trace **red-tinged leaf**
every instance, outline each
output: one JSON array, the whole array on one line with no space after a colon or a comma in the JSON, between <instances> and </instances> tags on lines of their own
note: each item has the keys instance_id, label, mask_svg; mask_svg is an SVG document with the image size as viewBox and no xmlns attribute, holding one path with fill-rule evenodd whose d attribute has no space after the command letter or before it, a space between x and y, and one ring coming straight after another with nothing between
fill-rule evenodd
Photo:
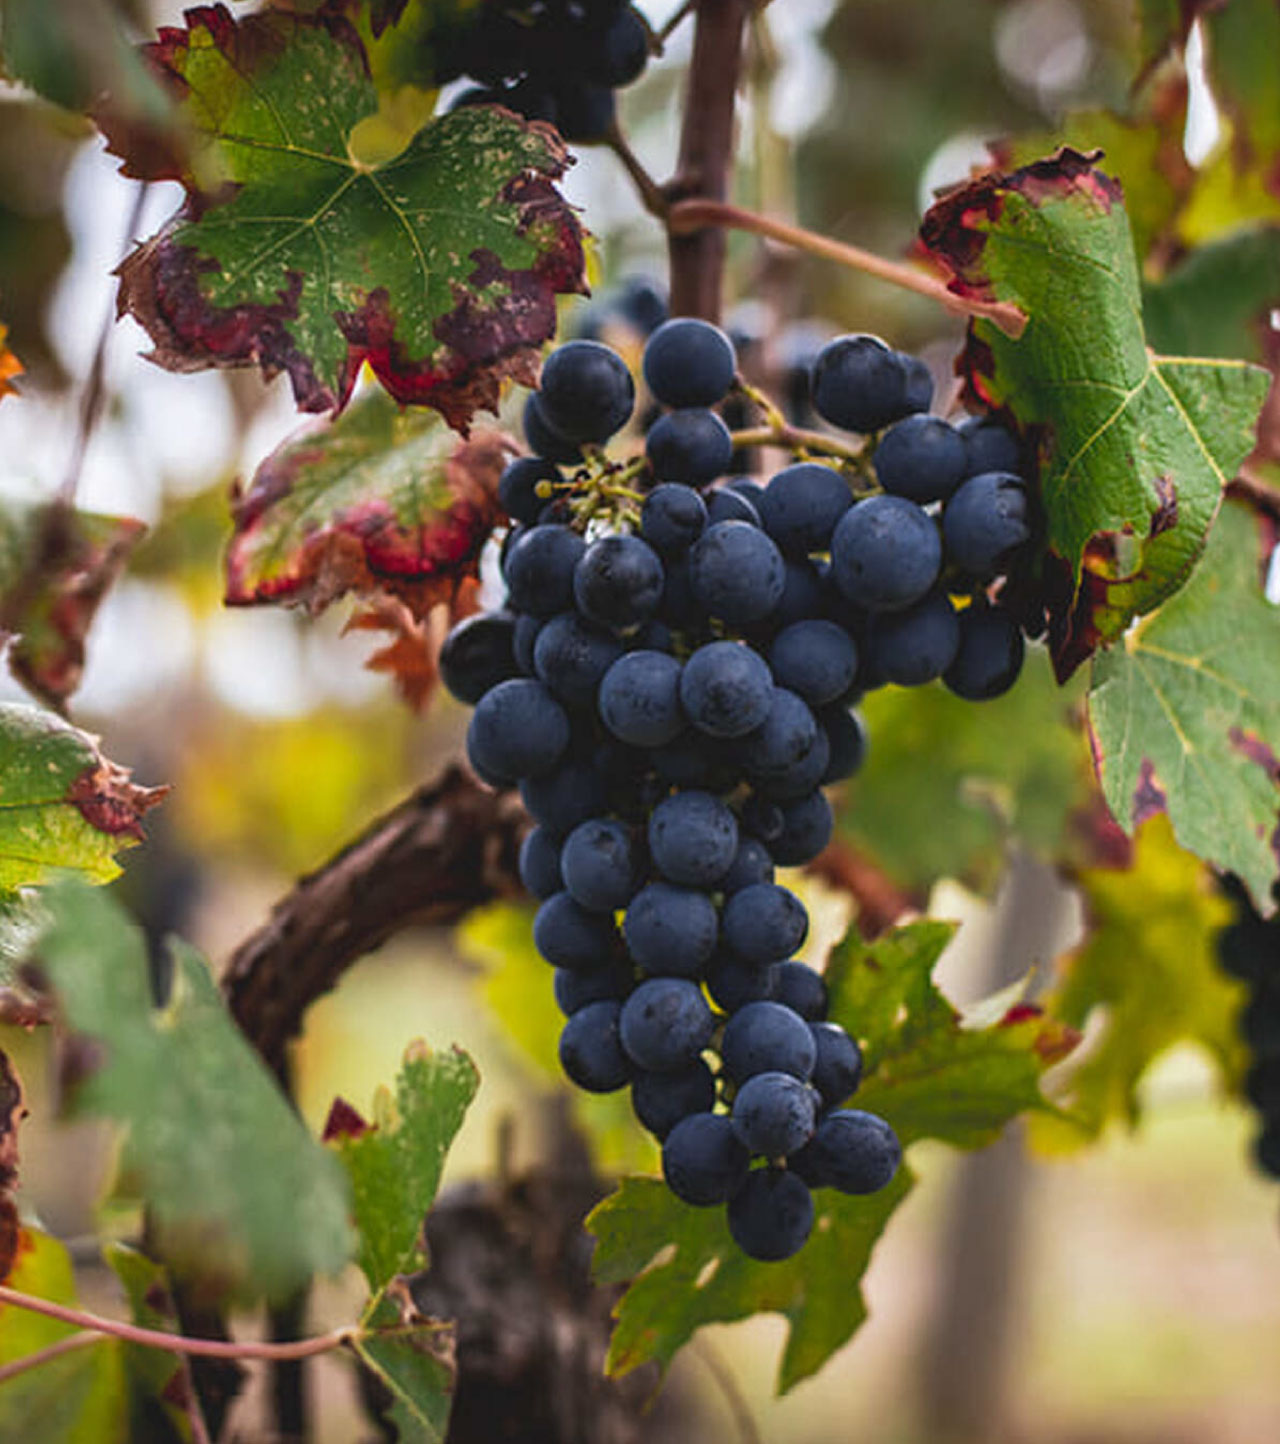
<instances>
[{"instance_id":1,"label":"red-tinged leaf","mask_svg":"<svg viewBox=\"0 0 1280 1444\"><path fill-rule=\"evenodd\" d=\"M21 1232L18 1214L12 1195L17 1183L18 1161L18 1126L26 1114L22 1085L15 1068L4 1051L0 1048L0 1282L7 1281L18 1256Z\"/></svg>"},{"instance_id":2,"label":"red-tinged leaf","mask_svg":"<svg viewBox=\"0 0 1280 1444\"><path fill-rule=\"evenodd\" d=\"M361 40L348 21L331 12L306 15L268 8L235 20L221 4L187 11L185 28L165 28L145 55L182 101L180 109L203 143L190 162L176 169L130 149L130 137L101 122L129 174L180 179L188 201L160 233L133 252L120 267L120 308L140 321L154 343L153 360L172 370L257 364L267 376L288 372L299 407L308 411L341 410L365 361L397 401L432 406L463 431L477 408L495 408L505 378L533 381L540 347L556 330L555 296L585 290L581 227L553 185L570 160L555 131L494 107L466 107L430 120L400 153L386 160L359 159L351 139L358 126L378 113L379 99Z\"/></svg>"},{"instance_id":3,"label":"red-tinged leaf","mask_svg":"<svg viewBox=\"0 0 1280 1444\"><path fill-rule=\"evenodd\" d=\"M460 583L450 604L442 603L432 608L426 618L416 618L404 602L393 596L377 595L369 604L354 612L344 627L344 634L353 631L390 632L392 640L369 656L365 664L370 671L391 675L402 698L416 713L424 711L433 694L439 677L438 662L441 647L453 624L478 610L479 585L475 579L467 578Z\"/></svg>"},{"instance_id":4,"label":"red-tinged leaf","mask_svg":"<svg viewBox=\"0 0 1280 1444\"><path fill-rule=\"evenodd\" d=\"M354 1106L341 1097L336 1097L331 1105L321 1136L323 1142L327 1143L344 1138L358 1138L370 1130L371 1126Z\"/></svg>"},{"instance_id":5,"label":"red-tinged leaf","mask_svg":"<svg viewBox=\"0 0 1280 1444\"><path fill-rule=\"evenodd\" d=\"M1046 594L1055 667L1061 680L1099 646L1118 639L1134 617L1152 610L1183 586L1200 555L1225 485L1250 449L1268 378L1261 369L1239 361L1156 356L1148 349L1142 325L1140 280L1120 187L1087 156L1065 148L1053 157L1004 174L989 174L951 191L928 211L921 228L922 245L949 276L949 289L974 300L1017 304L1030 318L1024 335L1015 342L985 320L973 320L959 365L971 395L988 407L1003 408L1038 439L1046 548Z\"/></svg>"},{"instance_id":6,"label":"red-tinged leaf","mask_svg":"<svg viewBox=\"0 0 1280 1444\"><path fill-rule=\"evenodd\" d=\"M15 378L23 373L23 365L8 347L6 343L7 328L0 323L0 398L10 394L16 394L17 389L12 383Z\"/></svg>"},{"instance_id":7,"label":"red-tinged leaf","mask_svg":"<svg viewBox=\"0 0 1280 1444\"><path fill-rule=\"evenodd\" d=\"M12 639L8 665L19 681L38 697L60 708L81 681L85 658L85 639L101 600L121 572L130 553L146 530L141 521L75 511L60 503L33 505L5 501L0 506L0 638Z\"/></svg>"},{"instance_id":8,"label":"red-tinged leaf","mask_svg":"<svg viewBox=\"0 0 1280 1444\"><path fill-rule=\"evenodd\" d=\"M452 600L462 580L475 575L480 552L498 518L497 483L512 443L498 433L484 433L462 443L430 413L400 411L386 395L375 391L335 421L321 425L284 444L261 464L248 491L233 500L235 532L226 558L226 602L231 605L273 602L305 606L315 614L349 591L364 596L383 594L404 601L414 618L423 619L435 604Z\"/></svg>"}]
</instances>

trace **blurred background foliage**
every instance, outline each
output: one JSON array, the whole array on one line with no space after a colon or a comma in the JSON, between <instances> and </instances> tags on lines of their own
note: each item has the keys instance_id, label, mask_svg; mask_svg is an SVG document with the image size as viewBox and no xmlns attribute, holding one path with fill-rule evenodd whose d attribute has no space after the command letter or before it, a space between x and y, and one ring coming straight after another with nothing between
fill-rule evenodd
<instances>
[{"instance_id":1,"label":"blurred background foliage","mask_svg":"<svg viewBox=\"0 0 1280 1444\"><path fill-rule=\"evenodd\" d=\"M984 709L963 706L938 687L870 698L871 760L839 799L843 862L873 856L891 885L939 915L965 918L940 980L963 1005L1035 964L1040 987L1086 1032L1083 1070L1064 1086L1099 1143L1068 1166L1046 1160L1080 1139L1038 1127L1034 1162L1016 1136L992 1230L960 1237L962 1164L925 1146L918 1188L869 1275L872 1321L828 1370L781 1402L767 1397L780 1326L768 1317L708 1332L770 1441L1003 1439L1061 1444L1236 1444L1280 1437L1280 1255L1274 1191L1250 1172L1247 1115L1227 1093L1240 1068L1230 1033L1234 993L1207 960L1222 913L1201 869L1165 835L1143 835L1136 854L1102 821L1075 689L1058 690L1037 654L1016 691ZM1280 9L1270 0L1233 0L1193 33L1185 62L1151 40L1179 7L1115 0L776 0L756 15L741 114L738 199L890 255L907 251L934 189L963 178L997 140L1001 157L1022 162L1062 143L1101 148L1125 186L1146 283L1153 340L1170 349L1273 359L1280 288L1280 201L1265 181L1280 145ZM341 633L341 617L223 609L220 569L232 486L298 424L283 381L265 387L253 373L170 376L141 360L142 334L127 320L111 330L104 364L110 399L82 473L81 504L142 517L152 528L97 620L73 720L107 736L110 755L174 789L144 846L128 855L124 892L155 936L176 928L220 961L291 883L458 752L465 714L445 695L414 717L364 664L371 640ZM474 916L460 932L406 935L352 971L314 1011L296 1061L300 1107L318 1125L334 1092L365 1098L413 1036L467 1046L485 1081L448 1168L454 1181L537 1158L559 1084L552 1054L556 1016L522 909L505 906ZM0 82L0 315L27 370L22 398L0 407L0 491L22 497L50 495L71 455L78 408L132 221L132 193L83 121ZM776 379L806 335L869 329L922 352L944 384L961 333L920 299L751 238L733 238L728 313L761 380ZM58 1086L40 1038L13 1042L33 1099L23 1167L29 1204L62 1236L88 1233L109 1161L101 1134L47 1122ZM663 243L610 154L583 152L566 185L598 240L602 281L664 269ZM623 105L629 137L652 174L673 169L680 79L691 39L685 26ZM1016 1325L936 1340L958 1249L988 1259ZM604 1169L652 1169L653 1151L618 1100L577 1097L573 1105ZM806 877L818 958L849 919L848 895ZM704 1402L715 1437L730 1437L730 1418L693 1350L676 1372ZM355 1403L333 1379L324 1438L353 1438ZM136 232L146 235L175 204L171 186L150 186ZM1219 299L1207 332L1195 321L1206 285ZM655 26L675 12L675 0L641 0ZM975 1420L954 1402L968 1389L984 1399ZM146 25L175 20L178 6L154 5ZM1180 270L1188 246L1214 242ZM1174 951L1197 967L1166 971ZM592 302L566 305L570 327ZM1026 926L1028 875L1037 927Z\"/></svg>"}]
</instances>

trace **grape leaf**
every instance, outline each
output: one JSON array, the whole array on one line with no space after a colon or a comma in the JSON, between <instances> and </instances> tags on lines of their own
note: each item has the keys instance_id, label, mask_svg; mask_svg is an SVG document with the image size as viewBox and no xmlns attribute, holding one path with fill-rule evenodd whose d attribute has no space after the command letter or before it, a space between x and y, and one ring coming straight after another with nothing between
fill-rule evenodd
<instances>
[{"instance_id":1,"label":"grape leaf","mask_svg":"<svg viewBox=\"0 0 1280 1444\"><path fill-rule=\"evenodd\" d=\"M367 1124L350 1104L335 1100L325 1131L325 1139L333 1144L349 1176L360 1240L357 1259L375 1295L396 1276L423 1265L421 1246L422 1220L435 1198L446 1155L478 1086L479 1076L471 1059L457 1047L438 1055L420 1041L408 1048L393 1092L384 1088L374 1097L373 1122Z\"/></svg>"},{"instance_id":2,"label":"grape leaf","mask_svg":"<svg viewBox=\"0 0 1280 1444\"><path fill-rule=\"evenodd\" d=\"M85 640L101 600L122 571L130 553L146 529L138 520L76 511L58 503L33 505L7 500L0 503L0 638L12 638L8 665L19 681L42 700L60 708L80 683L85 657Z\"/></svg>"},{"instance_id":3,"label":"grape leaf","mask_svg":"<svg viewBox=\"0 0 1280 1444\"><path fill-rule=\"evenodd\" d=\"M164 796L168 788L142 788L129 781L129 771L102 757L95 739L54 715L26 704L0 704L0 893L44 881L53 869L70 869L95 882L107 882L120 873L114 854L142 838L141 817Z\"/></svg>"},{"instance_id":4,"label":"grape leaf","mask_svg":"<svg viewBox=\"0 0 1280 1444\"><path fill-rule=\"evenodd\" d=\"M1144 289L1143 304L1149 338L1161 350L1177 352L1196 348L1202 356L1243 357L1265 362L1264 340L1270 331L1270 313L1280 302L1280 226L1257 226L1240 229L1217 241L1194 249L1162 278Z\"/></svg>"},{"instance_id":5,"label":"grape leaf","mask_svg":"<svg viewBox=\"0 0 1280 1444\"><path fill-rule=\"evenodd\" d=\"M874 1244L915 1181L905 1166L887 1189L868 1197L848 1197L824 1188L815 1193L816 1223L809 1241L790 1261L762 1265L747 1258L734 1246L721 1209L694 1209L678 1201L657 1179L631 1178L592 1212L586 1224L598 1241L592 1268L601 1283L632 1282L615 1309L617 1321L608 1359L609 1372L622 1373L654 1358L665 1366L701 1324L742 1318L761 1311L781 1312L790 1324L777 1382L780 1393L814 1372L851 1337L868 1315L860 1287ZM1029 1006L1017 1005L987 1026L967 1025L931 981L931 973L955 925L926 919L887 933L870 945L851 934L833 953L826 973L831 996L830 1016L859 1038L864 1050L865 1078L853 1102L889 1119L906 1144L926 1136L969 1149L989 1142L1009 1120L1026 1110L1051 1109L1038 1088L1042 1072L1075 1045L1076 1034Z\"/></svg>"},{"instance_id":6,"label":"grape leaf","mask_svg":"<svg viewBox=\"0 0 1280 1444\"><path fill-rule=\"evenodd\" d=\"M447 1431L455 1374L454 1325L427 1318L418 1311L407 1288L398 1288L389 1296L381 1296L366 1321L373 1327L357 1336L353 1345L360 1358L384 1384L393 1401L387 1415L396 1428L400 1444L441 1444Z\"/></svg>"},{"instance_id":7,"label":"grape leaf","mask_svg":"<svg viewBox=\"0 0 1280 1444\"><path fill-rule=\"evenodd\" d=\"M341 410L365 361L397 401L432 405L462 430L476 409L495 406L505 376L532 383L539 348L556 330L555 296L585 290L581 228L553 186L569 159L555 132L494 107L464 107L433 120L395 157L374 163L356 159L349 146L353 129L379 109L361 40L347 21L329 11L307 16L270 8L234 20L222 4L187 11L187 28L166 28L145 52L205 144L187 167L154 166L104 117L107 138L131 175L182 180L188 202L157 235L130 254L120 268L120 308L136 317L155 343L153 359L173 370L257 363L268 376L287 371L302 410Z\"/></svg>"},{"instance_id":8,"label":"grape leaf","mask_svg":"<svg viewBox=\"0 0 1280 1444\"><path fill-rule=\"evenodd\" d=\"M24 373L22 364L6 344L7 328L0 323L0 399L7 395L16 394L17 388L12 384L15 378Z\"/></svg>"},{"instance_id":9,"label":"grape leaf","mask_svg":"<svg viewBox=\"0 0 1280 1444\"><path fill-rule=\"evenodd\" d=\"M233 605L275 601L305 605L314 614L350 590L366 595L381 591L403 599L418 618L437 602L449 600L464 578L475 575L480 552L498 518L497 485L510 443L498 433L484 433L462 443L432 413L402 411L380 391L359 400L338 420L312 428L281 446L261 463L247 492L233 500L235 530L226 558L226 602Z\"/></svg>"},{"instance_id":10,"label":"grape leaf","mask_svg":"<svg viewBox=\"0 0 1280 1444\"><path fill-rule=\"evenodd\" d=\"M1016 343L982 320L972 321L960 365L970 392L988 406L1008 408L1021 426L1038 428L1041 454L1041 494L1052 566L1050 610L1054 662L1060 678L1069 675L1098 645L1118 638L1133 617L1153 609L1183 585L1202 550L1225 484L1252 446L1254 427L1267 386L1267 373L1244 362L1155 356L1146 346L1141 320L1139 276L1119 187L1084 155L1068 150L1005 175L987 175L947 193L925 216L921 233L925 248L950 277L950 289L972 298L1016 303L1031 317L1023 337Z\"/></svg>"},{"instance_id":11,"label":"grape leaf","mask_svg":"<svg viewBox=\"0 0 1280 1444\"><path fill-rule=\"evenodd\" d=\"M1080 1138L1094 1137L1113 1119L1135 1124L1139 1119L1138 1084L1149 1064L1175 1043L1190 1039L1205 1047L1229 1081L1237 1081L1243 1069L1244 1049L1236 1024L1246 991L1216 966L1216 934L1233 916L1231 904L1220 894L1208 869L1175 843L1168 819L1157 814L1137 829L1130 868L1085 869L1075 879L1082 890L1089 926L1088 938L1066 962L1064 975L1048 1003L1056 1016L1082 1029L1095 1008L1105 1009L1105 1028L1074 1068L1065 1086L1067 1109Z\"/></svg>"},{"instance_id":12,"label":"grape leaf","mask_svg":"<svg viewBox=\"0 0 1280 1444\"><path fill-rule=\"evenodd\" d=\"M46 893L52 921L38 951L69 1027L103 1047L103 1062L78 1085L72 1104L74 1113L111 1118L123 1127L120 1188L137 1191L150 1208L158 1251L175 1274L197 1279L220 1297L285 1299L316 1273L335 1273L352 1255L346 1181L338 1161L308 1136L265 1068L228 1016L202 958L186 944L174 942L174 991L166 1008L153 1008L143 934L109 897L71 881L57 884Z\"/></svg>"},{"instance_id":13,"label":"grape leaf","mask_svg":"<svg viewBox=\"0 0 1280 1444\"><path fill-rule=\"evenodd\" d=\"M984 888L992 887L1002 870L1009 833L1049 856L1061 855L1067 819L1088 797L1091 781L1087 756L1070 713L1080 687L1066 694L1055 685L1044 649L1031 647L1018 685L1001 697L975 708L939 685L911 689L885 688L871 692L860 705L871 740L865 765L846 789L838 813L840 834L864 850L900 885L924 891L941 876L952 876ZM1017 736L1021 744L1011 748L1008 738Z\"/></svg>"},{"instance_id":14,"label":"grape leaf","mask_svg":"<svg viewBox=\"0 0 1280 1444\"><path fill-rule=\"evenodd\" d=\"M1088 712L1095 758L1109 808L1128 833L1154 811L1167 810L1180 846L1221 869L1238 873L1262 905L1280 861L1280 670L1280 610L1266 600L1259 580L1272 538L1263 538L1249 507L1232 501L1223 508L1202 563L1186 588L1094 661Z\"/></svg>"}]
</instances>

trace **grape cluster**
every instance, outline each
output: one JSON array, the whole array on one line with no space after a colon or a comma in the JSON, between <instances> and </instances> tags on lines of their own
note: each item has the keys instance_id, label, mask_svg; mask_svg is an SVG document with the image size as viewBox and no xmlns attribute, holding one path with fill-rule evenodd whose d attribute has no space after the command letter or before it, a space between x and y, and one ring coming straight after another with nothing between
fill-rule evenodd
<instances>
[{"instance_id":1,"label":"grape cluster","mask_svg":"<svg viewBox=\"0 0 1280 1444\"><path fill-rule=\"evenodd\" d=\"M1252 1059L1244 1083L1245 1095L1261 1116L1261 1127L1253 1148L1260 1169L1280 1180L1280 913L1267 920L1258 913L1241 882L1229 876L1222 885L1237 908L1235 920L1218 935L1218 956L1223 969L1249 986L1249 995L1238 1024Z\"/></svg>"},{"instance_id":2,"label":"grape cluster","mask_svg":"<svg viewBox=\"0 0 1280 1444\"><path fill-rule=\"evenodd\" d=\"M867 686L943 679L964 697L992 697L1011 685L1022 663L1022 634L987 589L1028 538L1027 496L1012 435L982 422L958 428L924 414L933 388L918 363L869 336L840 337L824 349L813 372L813 405L830 423L880 434L873 461L882 491L857 499L845 472L807 460L782 469L764 486L738 478L718 487L734 445L717 408L736 385L735 349L723 331L698 320L672 319L654 329L643 352L643 381L662 413L645 434L645 460L619 469L599 449L631 419L637 388L622 357L596 340L574 340L551 353L523 421L535 454L513 461L500 479L500 501L514 523L503 545L504 609L461 622L444 645L440 673L454 695L475 706L466 745L474 771L492 786L516 786L536 824L521 847L521 879L539 901L533 941L555 972L554 994L566 1017L559 1054L570 1079L590 1092L629 1088L637 1117L662 1141L663 1172L674 1194L695 1206L725 1204L733 1238L754 1259L783 1259L801 1248L813 1224L812 1187L873 1193L893 1178L901 1148L884 1119L844 1105L857 1088L863 1064L857 1042L829 1020L823 977L793 957L808 935L807 910L774 871L812 861L831 839L833 813L822 789L858 770L867 740L853 706ZM950 599L961 588L975 595L962 611Z\"/></svg>"},{"instance_id":3,"label":"grape cluster","mask_svg":"<svg viewBox=\"0 0 1280 1444\"><path fill-rule=\"evenodd\" d=\"M458 95L454 105L498 104L529 118L549 122L569 141L588 144L605 138L615 118L614 90L636 81L644 70L650 54L650 30L639 10L621 0L485 0L475 25L466 32L452 68L480 83Z\"/></svg>"}]
</instances>

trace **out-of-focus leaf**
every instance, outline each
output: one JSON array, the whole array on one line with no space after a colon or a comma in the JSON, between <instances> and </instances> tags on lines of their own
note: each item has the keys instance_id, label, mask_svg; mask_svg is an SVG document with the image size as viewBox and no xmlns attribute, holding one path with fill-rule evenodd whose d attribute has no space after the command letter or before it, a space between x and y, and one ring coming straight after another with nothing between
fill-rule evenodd
<instances>
[{"instance_id":1,"label":"out-of-focus leaf","mask_svg":"<svg viewBox=\"0 0 1280 1444\"><path fill-rule=\"evenodd\" d=\"M346 1182L339 1162L310 1137L226 1012L203 959L185 944L175 943L172 999L163 1010L153 1008L143 936L111 899L78 883L59 883L47 893L52 922L40 945L40 955L70 1028L102 1046L104 1061L79 1084L72 1104L75 1113L108 1117L123 1127L121 1184L144 1198L154 1221L157 1247L173 1271L221 1297L278 1299L287 1297L317 1273L334 1274L352 1255Z\"/></svg>"},{"instance_id":2,"label":"out-of-focus leaf","mask_svg":"<svg viewBox=\"0 0 1280 1444\"><path fill-rule=\"evenodd\" d=\"M721 1209L695 1209L681 1203L656 1179L630 1178L589 1216L587 1226L597 1238L594 1271L602 1282L633 1281L620 1303L607 1367L620 1374L653 1358L665 1365L701 1324L770 1311L783 1313L790 1325L778 1379L780 1393L814 1372L862 1325L867 1313L860 1286L873 1246L914 1180L905 1166L887 1189L868 1197L847 1197L826 1188L815 1193L815 1227L805 1247L786 1262L762 1264L746 1258L733 1243ZM905 1144L931 1137L965 1149L985 1145L1019 1113L1051 1109L1039 1090L1043 1070L1070 1052L1078 1035L1033 1007L1017 1004L986 1026L969 1026L934 985L930 974L955 929L950 923L926 920L893 930L868 945L852 933L835 949L826 971L831 1017L859 1039L864 1054L864 1079L852 1103L887 1118Z\"/></svg>"},{"instance_id":3,"label":"out-of-focus leaf","mask_svg":"<svg viewBox=\"0 0 1280 1444\"><path fill-rule=\"evenodd\" d=\"M38 978L28 970L35 942L48 920L39 901L39 889L27 888L17 891L0 891L0 1024L29 1029L50 1022L53 1016L53 1005L47 994L40 988Z\"/></svg>"},{"instance_id":4,"label":"out-of-focus leaf","mask_svg":"<svg viewBox=\"0 0 1280 1444\"><path fill-rule=\"evenodd\" d=\"M164 795L168 788L144 788L129 782L129 771L103 757L94 738L52 714L25 704L0 704L0 890L8 891L43 881L55 869L74 870L93 882L108 882L120 872L115 853L142 839L141 819Z\"/></svg>"},{"instance_id":5,"label":"out-of-focus leaf","mask_svg":"<svg viewBox=\"0 0 1280 1444\"><path fill-rule=\"evenodd\" d=\"M922 241L959 295L1018 304L1030 317L1025 333L1017 343L981 319L971 323L961 363L969 389L987 405L1008 408L1022 426L1040 428L1041 490L1049 549L1062 573L1050 614L1054 659L1059 675L1065 677L1100 644L1119 637L1133 617L1152 610L1183 585L1202 550L1224 486L1252 445L1257 415L1267 388L1267 373L1243 362L1154 356L1147 348L1141 321L1139 276L1119 187L1083 155L1067 150L1006 175L988 175L946 194L925 216Z\"/></svg>"},{"instance_id":6,"label":"out-of-focus leaf","mask_svg":"<svg viewBox=\"0 0 1280 1444\"><path fill-rule=\"evenodd\" d=\"M1056 687L1044 649L1031 647L1017 685L1001 697L976 707L938 685L911 689L886 688L869 693L860 705L871 741L864 767L846 789L838 813L840 834L863 849L899 884L924 891L941 876L953 876L983 888L995 885L1010 834L1049 856L1061 855L1068 816L1087 799L1090 783L1087 755L1070 715L1084 689Z\"/></svg>"},{"instance_id":7,"label":"out-of-focus leaf","mask_svg":"<svg viewBox=\"0 0 1280 1444\"><path fill-rule=\"evenodd\" d=\"M1148 1066L1170 1047L1187 1040L1207 1049L1230 1083L1237 1082L1244 1065L1244 1048L1236 1026L1245 991L1216 965L1215 935L1232 917L1232 907L1217 888L1209 870L1176 844L1168 819L1157 814L1137 830L1130 869L1088 869L1078 875L1088 917L1088 938L1066 963L1064 977L1047 1004L1065 1022L1083 1029L1095 1009L1106 1009L1104 1031L1082 1054L1065 1085L1065 1104L1078 1142L1095 1136L1113 1120L1136 1124L1140 1116L1138 1085Z\"/></svg>"},{"instance_id":8,"label":"out-of-focus leaf","mask_svg":"<svg viewBox=\"0 0 1280 1444\"><path fill-rule=\"evenodd\" d=\"M1280 226L1250 227L1194 250L1158 282L1144 288L1143 305L1148 337L1153 345L1165 352L1188 352L1194 348L1201 355L1226 358L1243 357L1265 362L1264 338L1270 330L1270 313L1280 302Z\"/></svg>"},{"instance_id":9,"label":"out-of-focus leaf","mask_svg":"<svg viewBox=\"0 0 1280 1444\"><path fill-rule=\"evenodd\" d=\"M18 1211L13 1197L18 1175L18 1127L26 1112L22 1084L14 1066L4 1050L0 1048L0 1283L7 1280L18 1258L21 1233Z\"/></svg>"},{"instance_id":10,"label":"out-of-focus leaf","mask_svg":"<svg viewBox=\"0 0 1280 1444\"><path fill-rule=\"evenodd\" d=\"M447 1430L455 1372L455 1332L453 1323L427 1318L417 1310L407 1288L400 1287L381 1297L365 1321L371 1330L357 1337L354 1346L358 1355L388 1389L393 1401L387 1415L398 1432L399 1444L441 1444Z\"/></svg>"},{"instance_id":11,"label":"out-of-focus leaf","mask_svg":"<svg viewBox=\"0 0 1280 1444\"><path fill-rule=\"evenodd\" d=\"M350 152L351 134L380 105L362 44L347 20L327 11L308 16L271 8L235 19L218 4L187 12L188 28L167 28L145 52L150 63L182 97L180 107L204 145L191 167L157 165L106 118L108 138L130 174L182 180L190 201L159 234L133 252L121 266L120 304L149 332L157 362L175 370L256 363L268 375L286 371L302 410L341 410L365 361L399 402L432 405L460 429L479 407L495 407L506 376L532 382L539 349L555 332L555 297L584 289L581 226L552 184L564 171L568 155L554 132L495 107L466 107L431 120L402 152L384 161L361 161Z\"/></svg>"},{"instance_id":12,"label":"out-of-focus leaf","mask_svg":"<svg viewBox=\"0 0 1280 1444\"><path fill-rule=\"evenodd\" d=\"M1222 509L1204 559L1188 587L1095 659L1088 711L1095 756L1108 806L1128 833L1154 811L1167 810L1180 846L1223 870L1238 873L1261 904L1280 865L1280 666L1280 610L1265 600L1260 575L1270 548L1248 506L1231 502Z\"/></svg>"},{"instance_id":13,"label":"out-of-focus leaf","mask_svg":"<svg viewBox=\"0 0 1280 1444\"><path fill-rule=\"evenodd\" d=\"M58 503L32 505L6 501L0 504L0 638L10 638L9 666L18 681L43 700L59 708L79 685L84 666L86 638L100 602L123 570L130 553L146 529L135 519L76 511ZM4 355L0 349L0 390L2 394Z\"/></svg>"},{"instance_id":14,"label":"out-of-focus leaf","mask_svg":"<svg viewBox=\"0 0 1280 1444\"><path fill-rule=\"evenodd\" d=\"M12 384L15 378L24 373L22 364L6 344L7 328L0 323L0 400L7 395L16 394L17 388Z\"/></svg>"},{"instance_id":15,"label":"out-of-focus leaf","mask_svg":"<svg viewBox=\"0 0 1280 1444\"><path fill-rule=\"evenodd\" d=\"M499 516L497 485L510 445L499 433L486 433L461 443L434 414L402 411L384 393L374 393L359 401L337 421L311 429L277 449L259 467L247 492L233 500L234 533L227 555L226 601L234 606L266 601L302 604L315 613L348 592L367 594L383 591L403 599L420 618L437 602L449 600L463 579L474 575L481 550Z\"/></svg>"},{"instance_id":16,"label":"out-of-focus leaf","mask_svg":"<svg viewBox=\"0 0 1280 1444\"><path fill-rule=\"evenodd\" d=\"M407 1049L393 1092L385 1087L375 1095L372 1122L367 1122L349 1105L338 1099L331 1110L324 1138L333 1144L350 1178L355 1221L359 1236L358 1261L375 1295L396 1276L422 1266L421 1237L423 1218L436 1197L445 1157L479 1084L478 1072L468 1055L455 1047L447 1053L434 1053L421 1041Z\"/></svg>"}]
</instances>

